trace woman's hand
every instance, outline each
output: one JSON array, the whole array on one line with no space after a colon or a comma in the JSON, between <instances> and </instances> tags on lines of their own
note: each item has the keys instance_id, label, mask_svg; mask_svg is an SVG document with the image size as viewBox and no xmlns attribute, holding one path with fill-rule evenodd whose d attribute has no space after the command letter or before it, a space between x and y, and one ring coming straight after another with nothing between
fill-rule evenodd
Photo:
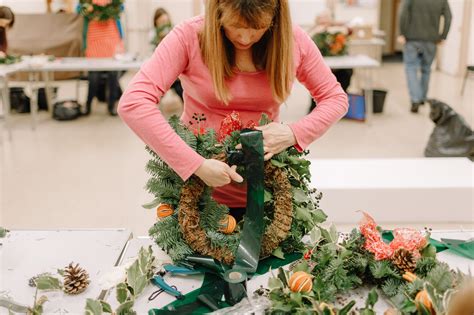
<instances>
[{"instance_id":1,"label":"woman's hand","mask_svg":"<svg viewBox=\"0 0 474 315\"><path fill-rule=\"evenodd\" d=\"M231 167L225 163L214 159L206 159L196 171L194 174L198 176L207 185L211 187L218 187L223 186L229 184L232 180L241 183L243 179L236 171L236 166L235 165Z\"/></svg>"},{"instance_id":2,"label":"woman's hand","mask_svg":"<svg viewBox=\"0 0 474 315\"><path fill-rule=\"evenodd\" d=\"M296 139L290 127L286 124L272 122L272 123L262 126L258 126L254 128L262 131L263 135L263 143L265 156L264 157L264 161L271 159L274 155L279 153L296 144Z\"/></svg>"}]
</instances>

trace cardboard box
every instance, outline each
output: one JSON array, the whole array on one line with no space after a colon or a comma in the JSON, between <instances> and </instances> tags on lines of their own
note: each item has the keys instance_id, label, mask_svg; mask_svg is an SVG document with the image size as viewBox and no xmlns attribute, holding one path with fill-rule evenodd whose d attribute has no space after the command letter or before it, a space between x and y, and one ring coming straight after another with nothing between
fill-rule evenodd
<instances>
[{"instance_id":1,"label":"cardboard box","mask_svg":"<svg viewBox=\"0 0 474 315\"><path fill-rule=\"evenodd\" d=\"M370 25L360 25L352 27L352 31L351 38L354 39L372 39L373 37L373 27Z\"/></svg>"}]
</instances>

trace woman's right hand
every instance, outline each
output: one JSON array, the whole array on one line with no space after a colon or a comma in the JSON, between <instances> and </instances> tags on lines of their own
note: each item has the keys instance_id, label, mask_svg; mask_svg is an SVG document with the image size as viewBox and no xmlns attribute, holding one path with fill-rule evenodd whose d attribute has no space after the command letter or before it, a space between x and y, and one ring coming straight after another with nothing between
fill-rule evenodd
<instances>
[{"instance_id":1,"label":"woman's right hand","mask_svg":"<svg viewBox=\"0 0 474 315\"><path fill-rule=\"evenodd\" d=\"M207 185L211 187L218 187L223 186L229 184L232 180L241 183L243 179L236 171L236 166L235 165L231 167L225 163L214 159L206 159L196 171L195 174Z\"/></svg>"}]
</instances>

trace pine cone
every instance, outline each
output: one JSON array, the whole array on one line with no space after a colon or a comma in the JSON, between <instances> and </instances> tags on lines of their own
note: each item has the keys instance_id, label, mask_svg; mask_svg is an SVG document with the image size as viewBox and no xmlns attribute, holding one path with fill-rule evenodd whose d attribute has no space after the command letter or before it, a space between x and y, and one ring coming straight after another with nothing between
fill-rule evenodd
<instances>
[{"instance_id":1,"label":"pine cone","mask_svg":"<svg viewBox=\"0 0 474 315\"><path fill-rule=\"evenodd\" d=\"M64 269L64 293L72 295L82 293L86 289L90 282L88 274L86 270L82 268L78 264L74 265L72 262Z\"/></svg>"},{"instance_id":2,"label":"pine cone","mask_svg":"<svg viewBox=\"0 0 474 315\"><path fill-rule=\"evenodd\" d=\"M398 248L394 253L392 257L392 262L400 271L405 272L411 272L415 270L416 266L416 260L412 253L412 252L403 248Z\"/></svg>"}]
</instances>

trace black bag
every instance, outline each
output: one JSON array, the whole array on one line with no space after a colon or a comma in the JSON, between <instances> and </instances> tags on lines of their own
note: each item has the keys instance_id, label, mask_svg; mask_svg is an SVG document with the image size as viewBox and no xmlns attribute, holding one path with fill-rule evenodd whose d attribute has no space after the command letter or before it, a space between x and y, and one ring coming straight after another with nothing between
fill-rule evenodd
<instances>
[{"instance_id":1,"label":"black bag","mask_svg":"<svg viewBox=\"0 0 474 315\"><path fill-rule=\"evenodd\" d=\"M73 100L65 100L67 101L56 102L53 107L53 118L60 121L64 121L77 119L81 114L81 107L79 103L77 101Z\"/></svg>"},{"instance_id":2,"label":"black bag","mask_svg":"<svg viewBox=\"0 0 474 315\"><path fill-rule=\"evenodd\" d=\"M10 90L10 108L18 113L29 113L31 110L31 102L30 98L25 93L23 87L11 87ZM48 107L47 102L45 90L44 88L38 88L38 100L37 98L38 105L38 110L44 110L48 111ZM58 88L54 87L52 90L52 98L56 98Z\"/></svg>"},{"instance_id":3,"label":"black bag","mask_svg":"<svg viewBox=\"0 0 474 315\"><path fill-rule=\"evenodd\" d=\"M448 105L437 100L430 100L431 111L430 116L431 119L436 125L430 137L427 145L425 149L425 157L469 157L472 159L474 156L474 136L473 132L465 120Z\"/></svg>"},{"instance_id":4,"label":"black bag","mask_svg":"<svg viewBox=\"0 0 474 315\"><path fill-rule=\"evenodd\" d=\"M10 102L10 106L11 110L13 110L19 113L25 113L30 112L30 99L25 93L23 88L21 87L12 87L9 92Z\"/></svg>"}]
</instances>

